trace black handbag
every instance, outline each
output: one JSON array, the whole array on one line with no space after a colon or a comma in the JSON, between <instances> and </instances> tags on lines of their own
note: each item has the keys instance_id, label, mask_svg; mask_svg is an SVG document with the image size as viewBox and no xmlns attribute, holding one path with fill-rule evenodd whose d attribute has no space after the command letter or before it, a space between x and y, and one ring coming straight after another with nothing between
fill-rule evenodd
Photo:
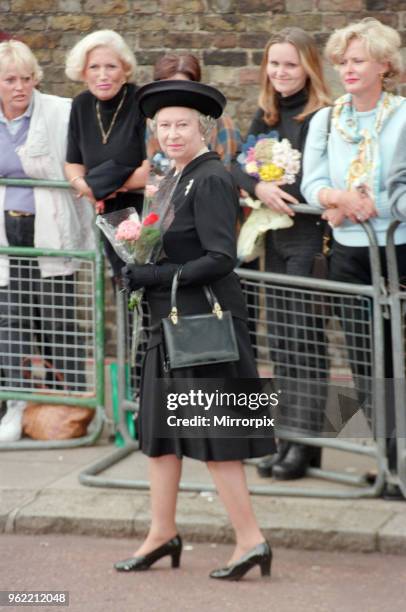
<instances>
[{"instance_id":1,"label":"black handbag","mask_svg":"<svg viewBox=\"0 0 406 612\"><path fill-rule=\"evenodd\" d=\"M322 248L321 252L315 254L312 265L311 276L318 279L328 279L329 275L329 260L331 249L330 242L331 244L331 230L330 226L326 225L322 239Z\"/></svg>"},{"instance_id":2,"label":"black handbag","mask_svg":"<svg viewBox=\"0 0 406 612\"><path fill-rule=\"evenodd\" d=\"M317 279L328 279L329 275L329 258L331 250L332 230L330 226L326 223L322 239L322 249L320 253L315 254L312 265L311 276ZM327 152L331 132L333 107L330 107L328 112L326 130L325 152Z\"/></svg>"},{"instance_id":3,"label":"black handbag","mask_svg":"<svg viewBox=\"0 0 406 612\"><path fill-rule=\"evenodd\" d=\"M173 277L171 293L171 310L168 317L162 320L162 326L166 350L167 364L170 369L238 361L239 354L232 317L230 311L223 311L211 288L207 286L202 287L211 307L212 313L181 316L176 306L176 294L181 272L181 268Z\"/></svg>"}]
</instances>

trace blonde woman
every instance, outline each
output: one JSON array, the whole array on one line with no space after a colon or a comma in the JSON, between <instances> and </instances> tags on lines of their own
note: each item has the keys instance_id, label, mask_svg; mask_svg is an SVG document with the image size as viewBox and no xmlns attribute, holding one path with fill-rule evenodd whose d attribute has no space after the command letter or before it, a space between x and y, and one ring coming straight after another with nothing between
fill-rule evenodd
<instances>
[{"instance_id":1,"label":"blonde woman","mask_svg":"<svg viewBox=\"0 0 406 612\"><path fill-rule=\"evenodd\" d=\"M371 284L371 272L367 236L360 223L368 219L372 224L379 242L385 275L384 246L386 242L386 231L393 218L386 185L398 135L406 123L406 100L390 91L401 75L400 36L393 28L382 24L377 20L368 18L335 31L327 42L326 56L337 69L346 93L335 102L332 114L331 129L326 148L327 111L321 110L312 120L306 145L302 191L309 202L327 209L324 216L334 227L334 246L330 263L330 276L332 280L354 283ZM342 323L349 332L347 342L350 356L354 362L353 373L364 392L359 398L369 392L371 371L365 359L365 351L371 348L371 340L365 333L365 321L352 321L353 313L349 312L347 320ZM401 224L396 233L397 253L400 275L406 275L406 224ZM385 323L385 379L393 379L390 327ZM394 465L394 455L389 453L390 464ZM389 424L392 417L387 414Z\"/></svg>"},{"instance_id":2,"label":"blonde woman","mask_svg":"<svg viewBox=\"0 0 406 612\"><path fill-rule=\"evenodd\" d=\"M311 35L299 28L291 27L274 34L265 47L260 74L259 105L247 134L256 136L275 132L278 139L287 138L295 149L303 152L311 119L315 112L329 104L329 95L323 76L321 61L315 42ZM286 339L286 314L280 312L281 306L268 299L268 320L271 339L271 356L276 365L275 375L282 380L306 380L326 371L325 356L322 349L323 341L311 329L316 327L315 322L306 311L305 300L299 302L293 297L284 303L284 308L288 306L292 324L290 338ZM309 215L297 215L291 227L268 232L266 236L265 270L279 273L306 276L311 274L314 255L321 251L324 227L319 218ZM301 170L293 185L280 185L255 179L249 176L235 162L233 173L240 187L273 210L294 217L290 204L302 203L306 200L300 192ZM278 454L273 458L264 460L257 468L261 476L272 476L281 480L304 477L308 464L320 462L317 450L304 445L281 443ZM302 389L290 395L284 408L287 420L303 426L305 431L321 429L324 406L323 398L306 397ZM303 339L306 332L306 348Z\"/></svg>"},{"instance_id":3,"label":"blonde woman","mask_svg":"<svg viewBox=\"0 0 406 612\"><path fill-rule=\"evenodd\" d=\"M15 391L26 386L22 369L22 358L35 354L32 345L33 312L37 312L37 323L42 342L38 350L60 371L65 370L65 382L74 390L85 390L82 349L75 347L74 300L74 274L79 265L74 260L42 258L23 263L20 258L0 258L0 286L8 289L0 292L0 360L3 373L1 385ZM11 40L0 44L0 175L7 177L64 180L64 166L71 99L41 93L37 88L43 72L29 47L20 41ZM94 247L92 230L93 216L91 206L85 201L76 201L71 191L58 189L8 187L0 186L0 246L31 247L70 250ZM15 441L20 438L22 415L26 405L24 401L9 400L7 412L0 424L0 441ZM60 382L49 380L56 389Z\"/></svg>"}]
</instances>

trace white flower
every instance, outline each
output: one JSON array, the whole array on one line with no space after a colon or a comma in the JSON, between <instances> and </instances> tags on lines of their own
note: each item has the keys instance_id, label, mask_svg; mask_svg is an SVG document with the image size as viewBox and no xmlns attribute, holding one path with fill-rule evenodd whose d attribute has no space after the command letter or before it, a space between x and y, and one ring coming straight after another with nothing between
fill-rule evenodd
<instances>
[{"instance_id":1,"label":"white flower","mask_svg":"<svg viewBox=\"0 0 406 612\"><path fill-rule=\"evenodd\" d=\"M250 261L259 256L263 245L263 236L269 230L273 230L291 227L293 225L293 221L291 217L284 213L279 213L261 205L261 208L252 211L246 222L243 225L240 232L237 245L237 255L240 260L245 261Z\"/></svg>"}]
</instances>

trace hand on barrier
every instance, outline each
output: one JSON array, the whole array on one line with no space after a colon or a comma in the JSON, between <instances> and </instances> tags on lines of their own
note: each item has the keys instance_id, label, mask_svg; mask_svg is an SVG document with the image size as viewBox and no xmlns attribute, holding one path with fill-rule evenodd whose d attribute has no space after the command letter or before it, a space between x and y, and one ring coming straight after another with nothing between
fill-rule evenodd
<instances>
[{"instance_id":1,"label":"hand on barrier","mask_svg":"<svg viewBox=\"0 0 406 612\"><path fill-rule=\"evenodd\" d=\"M337 227L341 225L345 218L345 214L341 210L337 208L330 208L325 211L322 215L322 219L327 221L329 225L333 228Z\"/></svg>"},{"instance_id":2,"label":"hand on barrier","mask_svg":"<svg viewBox=\"0 0 406 612\"><path fill-rule=\"evenodd\" d=\"M370 218L377 216L377 212L374 201L370 196L369 190L363 186L359 186L358 188L350 191L341 191L340 196L337 202L337 206L344 215L354 223L364 222Z\"/></svg>"},{"instance_id":3,"label":"hand on barrier","mask_svg":"<svg viewBox=\"0 0 406 612\"><path fill-rule=\"evenodd\" d=\"M98 202L97 202L92 190L87 183L84 177L78 176L70 181L74 188L76 192L76 198L79 199L82 197L86 198L93 204L97 207Z\"/></svg>"}]
</instances>

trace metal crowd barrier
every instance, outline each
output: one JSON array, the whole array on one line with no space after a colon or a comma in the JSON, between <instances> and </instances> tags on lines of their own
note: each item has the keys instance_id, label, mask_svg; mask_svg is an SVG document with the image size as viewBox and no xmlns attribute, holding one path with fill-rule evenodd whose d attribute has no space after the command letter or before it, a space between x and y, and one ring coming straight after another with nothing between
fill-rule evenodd
<instances>
[{"instance_id":1,"label":"metal crowd barrier","mask_svg":"<svg viewBox=\"0 0 406 612\"><path fill-rule=\"evenodd\" d=\"M246 296L254 296L257 306L250 313L251 329L255 327L257 361L260 369L268 375L271 367L289 364L289 356L282 350L278 352L282 363L271 363L269 345L270 328L266 313L277 314L277 332L274 336L287 339L292 322L283 318L286 303L307 303L299 325L303 336L295 352L301 356L303 372L311 373L325 381L331 375L326 367L320 369L314 359L314 352L331 350L332 339L327 330L334 321L348 320L351 312L353 329L349 325L346 330L347 358L347 370L358 361L366 368L371 368L370 381L363 381L362 391L368 390L368 383L375 379L384 379L383 322L385 306L378 245L372 228L367 222L363 226L369 238L372 273L372 284L368 286L238 269ZM305 444L354 453L374 458L376 463L376 474L372 484L366 475L358 476L315 468L308 468L308 475L354 486L346 488L289 487L272 484L251 486L250 490L253 494L348 498L371 497L378 496L382 490L387 476L387 464L385 440L374 433L385 431L385 394L382 385L377 385L373 393L365 393L363 412L370 439L368 444L332 436L326 437L324 425L319 435L307 435L299 414L286 415L277 433L282 438L287 438ZM127 445L83 471L79 476L81 484L116 488L149 489L149 481L113 479L101 476L102 472L138 449L138 445L127 433L125 414L128 410L136 412L138 408L137 385L139 379L140 355L132 371L134 395L130 401L125 398L125 367L128 362L128 341L130 334L126 295L118 293L117 298L117 327L120 419L118 427ZM215 490L214 486L181 482L179 490L190 491ZM320 215L320 210L303 205L293 207L296 212ZM351 345L360 333L363 343L357 352ZM318 385L314 385L312 392L316 401L321 399L318 394L323 393ZM343 394L348 395L349 379L342 381ZM288 366L285 382L290 379ZM334 388L339 387L339 381L334 381ZM140 350L145 350L145 343Z\"/></svg>"},{"instance_id":2,"label":"metal crowd barrier","mask_svg":"<svg viewBox=\"0 0 406 612\"><path fill-rule=\"evenodd\" d=\"M406 365L405 355L406 345L406 288L399 277L395 246L395 232L399 225L399 221L394 221L389 228L386 251L388 266L388 275L389 285L388 302L391 314L391 329L393 358L394 380L395 423L396 439L397 473L390 475L392 481L399 486L406 499Z\"/></svg>"},{"instance_id":3,"label":"metal crowd barrier","mask_svg":"<svg viewBox=\"0 0 406 612\"><path fill-rule=\"evenodd\" d=\"M95 414L88 434L79 438L64 440L36 441L25 438L13 443L0 442L0 450L42 449L76 447L80 445L91 444L100 436L105 421L104 410L104 259L98 239L96 249L71 251L13 247L0 247L0 257L9 267L9 283L5 286L0 286L0 401L11 400L85 407L95 409ZM74 275L41 278L38 263L39 257L68 259L78 264ZM69 184L64 181L49 181L25 179L0 179L0 184L33 187L69 188Z\"/></svg>"}]
</instances>

